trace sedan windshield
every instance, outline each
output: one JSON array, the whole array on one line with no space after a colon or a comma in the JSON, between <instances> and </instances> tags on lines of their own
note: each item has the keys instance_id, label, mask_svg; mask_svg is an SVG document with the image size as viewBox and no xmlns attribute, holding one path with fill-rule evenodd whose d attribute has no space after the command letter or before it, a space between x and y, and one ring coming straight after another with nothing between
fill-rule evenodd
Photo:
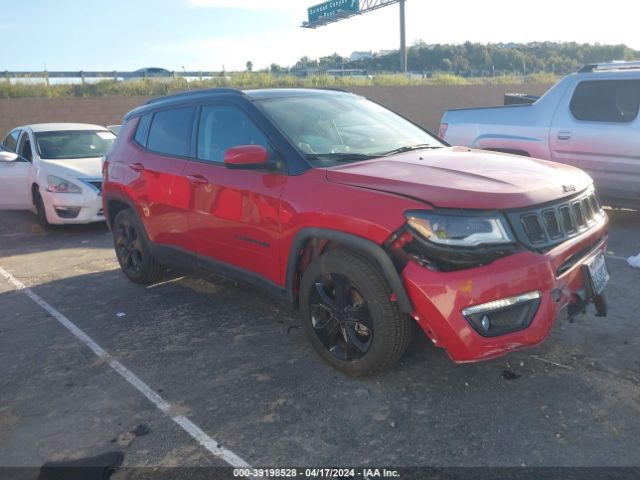
<instances>
[{"instance_id":1,"label":"sedan windshield","mask_svg":"<svg viewBox=\"0 0 640 480\"><path fill-rule=\"evenodd\" d=\"M36 147L40 158L53 160L66 159L73 159L91 157L99 157L104 155L115 141L115 135L108 131L55 131L53 132L45 132L35 133L35 137Z\"/></svg>"},{"instance_id":2,"label":"sedan windshield","mask_svg":"<svg viewBox=\"0 0 640 480\"><path fill-rule=\"evenodd\" d=\"M304 97L298 96L266 99L256 102L288 138L310 160L356 161L421 148L436 148L444 146L436 138L408 121L379 105L357 96L332 94L316 95Z\"/></svg>"}]
</instances>

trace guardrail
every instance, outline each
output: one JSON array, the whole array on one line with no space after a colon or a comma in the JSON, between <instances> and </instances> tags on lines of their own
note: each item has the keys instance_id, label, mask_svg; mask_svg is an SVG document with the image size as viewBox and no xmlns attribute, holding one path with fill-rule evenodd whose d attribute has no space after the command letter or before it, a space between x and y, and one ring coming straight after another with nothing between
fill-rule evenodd
<instances>
[{"instance_id":1,"label":"guardrail","mask_svg":"<svg viewBox=\"0 0 640 480\"><path fill-rule=\"evenodd\" d=\"M53 78L78 78L83 80L87 78L98 78L118 80L122 79L141 78L148 78L152 79L159 78L184 77L196 77L200 78L207 77L213 77L225 75L225 72L199 71L175 71L160 75L156 74L149 74L145 72L99 71L84 71L8 71L0 72L0 76L8 80L18 78L40 78L44 79Z\"/></svg>"}]
</instances>

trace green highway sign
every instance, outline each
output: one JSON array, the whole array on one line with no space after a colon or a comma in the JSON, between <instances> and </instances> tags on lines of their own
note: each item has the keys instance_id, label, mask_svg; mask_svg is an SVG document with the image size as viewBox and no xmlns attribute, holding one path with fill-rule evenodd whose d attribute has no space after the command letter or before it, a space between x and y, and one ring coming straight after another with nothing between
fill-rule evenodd
<instances>
[{"instance_id":1,"label":"green highway sign","mask_svg":"<svg viewBox=\"0 0 640 480\"><path fill-rule=\"evenodd\" d=\"M359 12L359 0L331 0L308 8L308 20L309 24L320 23L333 17L339 17L345 14L354 14Z\"/></svg>"}]
</instances>

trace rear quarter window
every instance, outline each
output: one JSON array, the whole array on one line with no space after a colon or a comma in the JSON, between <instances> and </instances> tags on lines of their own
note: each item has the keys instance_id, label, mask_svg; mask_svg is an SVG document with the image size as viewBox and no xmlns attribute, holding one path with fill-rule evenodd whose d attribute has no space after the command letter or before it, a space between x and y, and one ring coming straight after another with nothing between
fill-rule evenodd
<instances>
[{"instance_id":1,"label":"rear quarter window","mask_svg":"<svg viewBox=\"0 0 640 480\"><path fill-rule=\"evenodd\" d=\"M150 113L139 118L134 137L134 141L140 145L146 147L148 128L151 116Z\"/></svg>"},{"instance_id":2,"label":"rear quarter window","mask_svg":"<svg viewBox=\"0 0 640 480\"><path fill-rule=\"evenodd\" d=\"M571 100L570 109L576 120L599 122L630 123L637 117L640 105L640 80L594 80L581 82L576 88Z\"/></svg>"},{"instance_id":3,"label":"rear quarter window","mask_svg":"<svg viewBox=\"0 0 640 480\"><path fill-rule=\"evenodd\" d=\"M195 108L191 107L184 107L182 108L169 109L156 112L153 116L149 130L147 141L146 148L155 152L166 155L185 157L190 156L191 148L192 131Z\"/></svg>"}]
</instances>

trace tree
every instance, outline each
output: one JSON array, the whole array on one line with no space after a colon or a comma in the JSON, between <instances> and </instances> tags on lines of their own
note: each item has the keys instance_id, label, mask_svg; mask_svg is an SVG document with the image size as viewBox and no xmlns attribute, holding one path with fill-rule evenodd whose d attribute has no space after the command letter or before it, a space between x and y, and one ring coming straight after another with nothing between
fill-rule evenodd
<instances>
[{"instance_id":1,"label":"tree","mask_svg":"<svg viewBox=\"0 0 640 480\"><path fill-rule=\"evenodd\" d=\"M253 70L253 62L251 61L247 61L246 65L246 69L248 72L252 72Z\"/></svg>"},{"instance_id":2,"label":"tree","mask_svg":"<svg viewBox=\"0 0 640 480\"><path fill-rule=\"evenodd\" d=\"M461 55L456 55L453 59L452 64L453 68L457 71L459 72L461 71L465 71L469 69L469 62L466 57L465 57Z\"/></svg>"},{"instance_id":3,"label":"tree","mask_svg":"<svg viewBox=\"0 0 640 480\"><path fill-rule=\"evenodd\" d=\"M299 61L295 64L293 68L296 69L303 69L311 67L317 67L319 61L310 59L308 56L303 56L305 57L301 57Z\"/></svg>"},{"instance_id":4,"label":"tree","mask_svg":"<svg viewBox=\"0 0 640 480\"><path fill-rule=\"evenodd\" d=\"M272 63L270 67L270 72L273 74L279 74L283 73L283 68L279 65L275 63Z\"/></svg>"},{"instance_id":5,"label":"tree","mask_svg":"<svg viewBox=\"0 0 640 480\"><path fill-rule=\"evenodd\" d=\"M346 63L346 59L342 57L337 53L335 53L329 56L319 58L319 64L321 68L334 68L332 69L340 68Z\"/></svg>"},{"instance_id":6,"label":"tree","mask_svg":"<svg viewBox=\"0 0 640 480\"><path fill-rule=\"evenodd\" d=\"M427 46L423 41L416 41L408 53L410 67L414 71L443 71L468 74L511 73L526 74L545 71L563 75L576 71L587 63L607 62L617 58L629 60L640 59L640 51L634 50L624 45L613 45L546 42L533 42L525 44L513 43L503 43L485 44L466 42L461 45L439 44ZM395 71L399 62L399 55L397 51L392 53L351 61L336 54L321 58L320 63L323 68L353 68L364 69L372 73ZM317 62L304 57L296 66L317 66Z\"/></svg>"}]
</instances>

